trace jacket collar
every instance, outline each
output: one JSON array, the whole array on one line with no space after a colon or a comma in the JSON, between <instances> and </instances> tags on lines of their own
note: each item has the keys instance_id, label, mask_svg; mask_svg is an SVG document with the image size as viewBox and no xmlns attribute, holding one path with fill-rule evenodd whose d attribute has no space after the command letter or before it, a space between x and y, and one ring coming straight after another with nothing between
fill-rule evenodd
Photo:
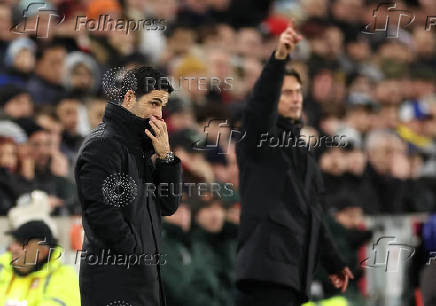
<instances>
[{"instance_id":1,"label":"jacket collar","mask_svg":"<svg viewBox=\"0 0 436 306\"><path fill-rule=\"evenodd\" d=\"M284 117L280 115L278 115L277 124L279 131L291 132L295 137L299 137L300 136L300 132L303 125L303 123L301 119L297 119L297 120Z\"/></svg>"},{"instance_id":2,"label":"jacket collar","mask_svg":"<svg viewBox=\"0 0 436 306\"><path fill-rule=\"evenodd\" d=\"M143 119L133 114L123 107L119 105L109 102L106 107L104 116L103 121L113 127L119 136L135 147L140 146L146 153L150 154L155 153L150 139L146 136L144 131L146 128L150 128L150 126L147 119Z\"/></svg>"}]
</instances>

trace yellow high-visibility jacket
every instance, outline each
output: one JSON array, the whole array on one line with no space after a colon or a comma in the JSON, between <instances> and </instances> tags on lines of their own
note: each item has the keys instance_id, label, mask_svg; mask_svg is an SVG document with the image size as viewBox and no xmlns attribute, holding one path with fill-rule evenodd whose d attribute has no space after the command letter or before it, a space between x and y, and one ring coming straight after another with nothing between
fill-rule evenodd
<instances>
[{"instance_id":1,"label":"yellow high-visibility jacket","mask_svg":"<svg viewBox=\"0 0 436 306\"><path fill-rule=\"evenodd\" d=\"M345 306L349 305L346 298L343 296L333 296L333 297L316 302L318 303L310 302L312 301L303 304L302 306Z\"/></svg>"},{"instance_id":2,"label":"yellow high-visibility jacket","mask_svg":"<svg viewBox=\"0 0 436 306\"><path fill-rule=\"evenodd\" d=\"M76 273L72 267L62 264L58 259L61 253L61 249L57 248L51 251L49 262L45 264L41 270L35 271L23 277L20 276L13 272L11 261L12 261L12 256L10 252L6 252L0 256L0 306L5 306L9 305L18 306L80 306L80 295L78 278Z\"/></svg>"}]
</instances>

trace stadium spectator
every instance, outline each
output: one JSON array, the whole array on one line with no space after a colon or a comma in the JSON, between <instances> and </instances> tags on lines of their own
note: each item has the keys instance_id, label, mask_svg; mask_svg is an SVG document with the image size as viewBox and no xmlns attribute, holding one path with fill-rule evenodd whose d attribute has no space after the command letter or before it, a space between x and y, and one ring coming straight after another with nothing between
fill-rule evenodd
<instances>
[{"instance_id":1,"label":"stadium spectator","mask_svg":"<svg viewBox=\"0 0 436 306\"><path fill-rule=\"evenodd\" d=\"M62 84L62 77L64 74L64 66L66 54L66 47L59 41L54 40L44 45L39 45L36 54L36 59L35 74L28 82L26 86L36 104L54 104L59 98L65 94L65 90Z\"/></svg>"},{"instance_id":2,"label":"stadium spectator","mask_svg":"<svg viewBox=\"0 0 436 306\"><path fill-rule=\"evenodd\" d=\"M16 39L10 43L5 55L4 62L5 70L0 75L0 85L12 84L16 84L24 87L26 83L34 69L35 65L35 56L36 46L34 42L30 39L25 37L20 38Z\"/></svg>"},{"instance_id":3,"label":"stadium spectator","mask_svg":"<svg viewBox=\"0 0 436 306\"><path fill-rule=\"evenodd\" d=\"M16 119L26 117L31 117L33 114L33 102L29 94L24 87L16 85L7 85L0 88L0 107L2 107L2 113L8 116L12 119Z\"/></svg>"},{"instance_id":4,"label":"stadium spectator","mask_svg":"<svg viewBox=\"0 0 436 306\"><path fill-rule=\"evenodd\" d=\"M65 67L66 71L63 75L63 84L69 94L82 98L95 95L100 85L100 73L99 68L95 60L89 55L82 52L75 51L68 54L65 60Z\"/></svg>"},{"instance_id":5,"label":"stadium spectator","mask_svg":"<svg viewBox=\"0 0 436 306\"><path fill-rule=\"evenodd\" d=\"M191 237L190 233L191 225L191 209L188 196L186 192L182 197L179 207L174 215L164 217L164 221L162 225L162 254L166 260L162 265L162 277L166 293L166 301L168 306L186 306L191 305L190 299L195 295L198 290L191 285L193 276L192 273L194 263L191 252Z\"/></svg>"},{"instance_id":6,"label":"stadium spectator","mask_svg":"<svg viewBox=\"0 0 436 306\"><path fill-rule=\"evenodd\" d=\"M48 225L41 221L30 221L21 225L17 229L7 232L13 238L6 253L2 254L0 258L0 263L2 267L0 274L0 303L3 305L22 305L23 303L27 305L59 305L57 304L76 306L80 306L80 297L77 273L70 267L61 263L59 259L62 254L62 248L57 245L57 239L53 235Z\"/></svg>"},{"instance_id":7,"label":"stadium spectator","mask_svg":"<svg viewBox=\"0 0 436 306\"><path fill-rule=\"evenodd\" d=\"M14 207L19 196L31 190L31 182L24 176L26 173L26 160L20 160L18 150L18 146L12 138L0 137L0 215L7 215L10 208Z\"/></svg>"},{"instance_id":8,"label":"stadium spectator","mask_svg":"<svg viewBox=\"0 0 436 306\"><path fill-rule=\"evenodd\" d=\"M79 120L79 109L81 105L81 101L73 97L67 97L60 100L56 108L57 116L61 125L62 130L61 139L61 146L68 159L72 162L69 163L72 164L77 153L84 138L79 134L78 130Z\"/></svg>"},{"instance_id":9,"label":"stadium spectator","mask_svg":"<svg viewBox=\"0 0 436 306\"><path fill-rule=\"evenodd\" d=\"M192 255L193 267L191 284L196 290L196 294L190 298L190 305L197 306L207 305L216 306L221 306L234 305L231 283L231 274L233 269L228 264L233 261L228 258L235 255L232 251L231 242L235 239L227 239L223 230L225 219L225 211L221 199L209 198L205 198L194 207L193 218L195 221L192 237Z\"/></svg>"}]
</instances>

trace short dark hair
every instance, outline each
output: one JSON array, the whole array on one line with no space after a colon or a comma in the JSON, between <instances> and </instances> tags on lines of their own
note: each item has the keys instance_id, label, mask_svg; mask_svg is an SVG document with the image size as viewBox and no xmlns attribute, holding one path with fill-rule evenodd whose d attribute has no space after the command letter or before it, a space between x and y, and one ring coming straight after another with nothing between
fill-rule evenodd
<instances>
[{"instance_id":1,"label":"short dark hair","mask_svg":"<svg viewBox=\"0 0 436 306\"><path fill-rule=\"evenodd\" d=\"M143 66L139 66L128 70L123 79L123 84L131 84L131 86L126 86L124 91L122 94L123 98L129 89L133 91L137 97L139 97L149 93L153 90L162 90L166 91L170 93L174 90L172 86L169 81L168 77L163 74L157 70L150 67ZM131 83L132 78L135 82ZM137 87L135 88L128 88L130 87Z\"/></svg>"},{"instance_id":2,"label":"short dark hair","mask_svg":"<svg viewBox=\"0 0 436 306\"><path fill-rule=\"evenodd\" d=\"M285 74L283 75L288 76L292 76L296 78L299 84L300 83L302 86L302 82L301 77L299 72L293 68L290 68L285 70Z\"/></svg>"},{"instance_id":3,"label":"short dark hair","mask_svg":"<svg viewBox=\"0 0 436 306\"><path fill-rule=\"evenodd\" d=\"M45 53L46 52L50 50L56 49L60 49L67 50L65 46L65 42L58 38L55 38L51 41L46 43L45 41L38 44L38 47L35 53L35 59L38 60L42 59Z\"/></svg>"}]
</instances>

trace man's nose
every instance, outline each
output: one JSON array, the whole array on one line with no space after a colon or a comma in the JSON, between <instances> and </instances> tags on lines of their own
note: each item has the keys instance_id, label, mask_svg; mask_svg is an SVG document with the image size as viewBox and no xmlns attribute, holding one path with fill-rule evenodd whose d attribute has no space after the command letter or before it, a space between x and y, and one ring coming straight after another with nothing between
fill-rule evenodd
<instances>
[{"instance_id":1,"label":"man's nose","mask_svg":"<svg viewBox=\"0 0 436 306\"><path fill-rule=\"evenodd\" d=\"M159 108L154 110L152 115L158 119L162 119L162 110L163 109Z\"/></svg>"}]
</instances>

